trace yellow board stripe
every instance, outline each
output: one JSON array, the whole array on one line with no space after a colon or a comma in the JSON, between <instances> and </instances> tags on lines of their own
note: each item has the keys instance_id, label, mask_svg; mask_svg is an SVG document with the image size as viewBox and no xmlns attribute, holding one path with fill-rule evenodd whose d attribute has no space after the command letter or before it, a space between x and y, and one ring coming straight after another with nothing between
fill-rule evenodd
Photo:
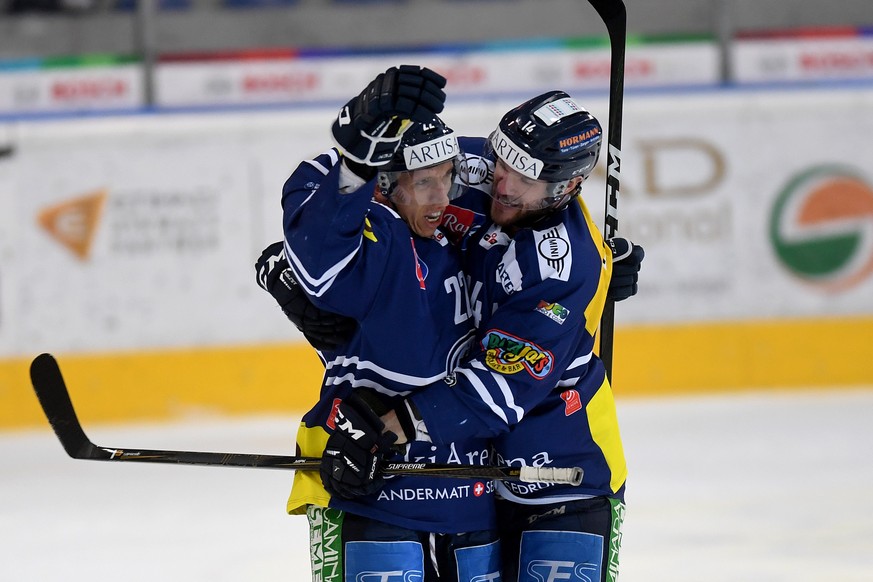
<instances>
[{"instance_id":1,"label":"yellow board stripe","mask_svg":"<svg viewBox=\"0 0 873 582\"><path fill-rule=\"evenodd\" d=\"M873 317L824 320L785 320L616 328L613 388L617 398L745 390L817 388L831 386L873 386L873 358L870 347L873 336ZM317 399L323 370L320 360L306 343L185 350L81 355L56 353L83 424L114 421L174 419L211 414L250 414L266 412L287 412L296 416L310 407ZM0 428L48 427L30 385L28 369L31 358L0 359Z\"/></svg>"},{"instance_id":2,"label":"yellow board stripe","mask_svg":"<svg viewBox=\"0 0 873 582\"><path fill-rule=\"evenodd\" d=\"M308 344L290 344L155 352L113 353L94 355L54 354L57 358L81 422L87 427L91 422L166 419L215 414L250 414L266 412L305 411L317 400L323 372L321 362ZM0 428L38 426L48 426L31 387L29 376L29 360L0 360Z\"/></svg>"},{"instance_id":3,"label":"yellow board stripe","mask_svg":"<svg viewBox=\"0 0 873 582\"><path fill-rule=\"evenodd\" d=\"M873 336L873 317L855 318L712 323L691 325L620 328L616 329L613 387L616 395L649 396L672 394L781 388L797 389L836 386L858 386L873 387L873 359L870 347Z\"/></svg>"}]
</instances>

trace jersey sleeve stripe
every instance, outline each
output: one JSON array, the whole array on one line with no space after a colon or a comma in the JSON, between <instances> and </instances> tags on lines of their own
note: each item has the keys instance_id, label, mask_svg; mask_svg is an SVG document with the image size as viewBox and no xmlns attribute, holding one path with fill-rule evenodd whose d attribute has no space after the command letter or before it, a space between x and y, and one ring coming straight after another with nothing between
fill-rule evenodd
<instances>
[{"instance_id":1,"label":"jersey sleeve stripe","mask_svg":"<svg viewBox=\"0 0 873 582\"><path fill-rule=\"evenodd\" d=\"M488 373L498 386L506 402L506 407L514 412L517 418L516 422L520 422L525 413L524 409L515 404L513 394L504 376L490 372L479 360L474 360L470 362L471 367Z\"/></svg>"},{"instance_id":2,"label":"jersey sleeve stripe","mask_svg":"<svg viewBox=\"0 0 873 582\"><path fill-rule=\"evenodd\" d=\"M337 164L339 160L339 157L335 149L331 149L310 160L306 160L307 163L315 168L324 175L329 174L330 168L321 163L320 158L327 157L329 161L328 166L333 166Z\"/></svg>"},{"instance_id":3,"label":"jersey sleeve stripe","mask_svg":"<svg viewBox=\"0 0 873 582\"><path fill-rule=\"evenodd\" d=\"M592 357L593 352L589 352L587 355L581 356L575 359L567 366L566 370L568 371L573 369L573 368L585 365L589 363Z\"/></svg>"},{"instance_id":4,"label":"jersey sleeve stripe","mask_svg":"<svg viewBox=\"0 0 873 582\"><path fill-rule=\"evenodd\" d=\"M442 380L445 376L444 372L430 377L420 377L396 372L379 366L368 360L362 360L356 356L351 357L339 356L326 364L326 373L330 373L335 368L343 368L350 367L359 370L370 370L387 379L412 386L422 386Z\"/></svg>"},{"instance_id":5,"label":"jersey sleeve stripe","mask_svg":"<svg viewBox=\"0 0 873 582\"><path fill-rule=\"evenodd\" d=\"M286 240L285 245L286 256L295 273L298 283L312 296L320 297L324 292L328 290L339 272L349 264L359 251L361 247L360 243L353 251L330 268L320 277L316 277L310 274L304 267L302 263L296 255L291 250Z\"/></svg>"},{"instance_id":6,"label":"jersey sleeve stripe","mask_svg":"<svg viewBox=\"0 0 873 582\"><path fill-rule=\"evenodd\" d=\"M507 418L502 408L497 405L489 392L481 381L473 371L464 368L460 368L455 372L465 377L473 387L481 399L505 424L509 425Z\"/></svg>"}]
</instances>

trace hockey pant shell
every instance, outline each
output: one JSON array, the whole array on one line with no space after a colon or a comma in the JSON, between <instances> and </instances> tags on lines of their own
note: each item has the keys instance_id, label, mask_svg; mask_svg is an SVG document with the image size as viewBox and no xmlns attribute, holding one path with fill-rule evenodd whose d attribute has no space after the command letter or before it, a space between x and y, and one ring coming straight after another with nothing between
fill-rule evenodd
<instances>
[{"instance_id":1,"label":"hockey pant shell","mask_svg":"<svg viewBox=\"0 0 873 582\"><path fill-rule=\"evenodd\" d=\"M500 582L500 543L496 530L454 534L439 534L411 530L334 509L310 505L307 509L310 531L310 551L313 579L327 582Z\"/></svg>"},{"instance_id":2,"label":"hockey pant shell","mask_svg":"<svg viewBox=\"0 0 873 582\"><path fill-rule=\"evenodd\" d=\"M541 505L525 505L504 501L498 501L498 518L502 552L502 582L537 582L543 580L559 579L577 582L616 582L618 574L618 563L621 540L621 527L624 519L625 505L621 500L604 497Z\"/></svg>"}]
</instances>

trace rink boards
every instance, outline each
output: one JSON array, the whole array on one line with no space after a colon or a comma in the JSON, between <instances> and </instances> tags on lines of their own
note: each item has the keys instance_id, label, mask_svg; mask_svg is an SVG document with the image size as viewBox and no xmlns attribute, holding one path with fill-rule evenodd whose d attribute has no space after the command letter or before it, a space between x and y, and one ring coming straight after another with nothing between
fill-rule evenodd
<instances>
[{"instance_id":1,"label":"rink boards","mask_svg":"<svg viewBox=\"0 0 873 582\"><path fill-rule=\"evenodd\" d=\"M316 396L322 366L300 336L254 282L252 263L265 245L281 237L279 198L282 184L298 162L330 146L326 130L334 112L326 107L237 113L199 113L17 121L0 125L0 392L0 427L38 425L42 421L27 380L27 364L38 352L55 352L69 378L74 399L86 418L110 420L305 408ZM617 306L615 388L620 397L696 391L873 384L873 362L864 347L873 333L873 184L867 138L873 131L873 90L861 87L806 91L747 91L629 95L625 104L620 232L646 246L640 295ZM486 102L470 99L447 103L446 120L463 134L485 135L518 99ZM584 190L593 213L602 215L604 159ZM607 119L604 94L579 97L597 117Z\"/></svg>"}]
</instances>

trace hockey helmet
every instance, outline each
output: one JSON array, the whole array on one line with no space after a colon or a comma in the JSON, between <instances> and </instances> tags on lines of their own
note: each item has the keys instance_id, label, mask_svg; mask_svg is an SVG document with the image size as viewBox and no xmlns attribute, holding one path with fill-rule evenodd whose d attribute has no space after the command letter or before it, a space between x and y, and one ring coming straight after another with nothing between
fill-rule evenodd
<instances>
[{"instance_id":1,"label":"hockey helmet","mask_svg":"<svg viewBox=\"0 0 873 582\"><path fill-rule=\"evenodd\" d=\"M451 201L463 191L463 183L457 178L462 159L462 153L454 131L435 115L429 122L413 122L403 135L400 145L389 163L379 168L377 183L382 195L389 199L397 186L399 177L405 173L413 173L419 170L430 168L449 161L452 162L452 183L448 196Z\"/></svg>"},{"instance_id":2,"label":"hockey helmet","mask_svg":"<svg viewBox=\"0 0 873 582\"><path fill-rule=\"evenodd\" d=\"M529 100L508 112L501 120L496 130L490 135L487 148L498 164L503 164L528 179L547 183L539 209L559 209L564 207L574 195L578 193L578 188L567 191L568 184L573 178L580 177L579 184L589 177L598 160L602 139L602 129L597 119L563 91L550 91Z\"/></svg>"}]
</instances>

